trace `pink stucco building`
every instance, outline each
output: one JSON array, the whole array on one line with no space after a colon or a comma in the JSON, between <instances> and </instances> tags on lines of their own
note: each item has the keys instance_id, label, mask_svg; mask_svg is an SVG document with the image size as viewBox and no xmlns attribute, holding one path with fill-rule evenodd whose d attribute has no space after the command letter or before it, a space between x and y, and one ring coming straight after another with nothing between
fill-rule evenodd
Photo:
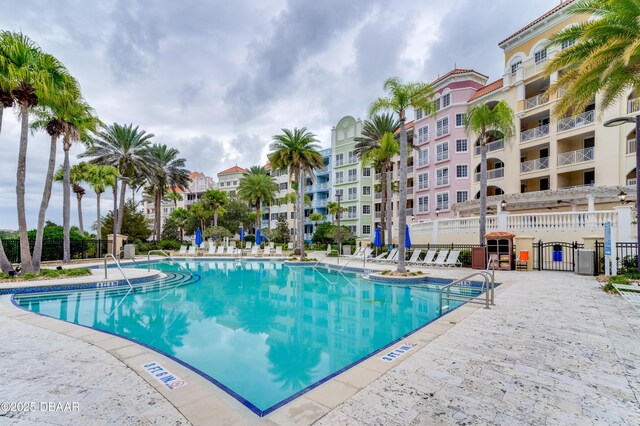
<instances>
[{"instance_id":1,"label":"pink stucco building","mask_svg":"<svg viewBox=\"0 0 640 426\"><path fill-rule=\"evenodd\" d=\"M451 206L456 203L466 201L471 197L471 185L475 172L470 168L474 145L473 141L469 140L464 128L465 116L468 106L468 100L481 88L486 84L488 77L473 70L461 69L456 68L431 83L437 94L435 99L437 112L434 116L423 116L422 111L415 111L413 142L418 149L413 152L413 179L414 185L413 198L413 213L415 221L447 217L453 217Z\"/></svg>"}]
</instances>

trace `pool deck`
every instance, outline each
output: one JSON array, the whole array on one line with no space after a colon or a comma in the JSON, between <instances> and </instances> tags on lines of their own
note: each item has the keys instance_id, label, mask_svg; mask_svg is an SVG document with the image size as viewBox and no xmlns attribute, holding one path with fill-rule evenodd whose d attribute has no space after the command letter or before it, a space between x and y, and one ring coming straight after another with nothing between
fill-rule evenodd
<instances>
[{"instance_id":1,"label":"pool deck","mask_svg":"<svg viewBox=\"0 0 640 426\"><path fill-rule=\"evenodd\" d=\"M29 401L80 402L80 412L65 413L15 412L7 415L26 424L110 423L117 424L262 424L266 425L343 424L364 425L385 424L640 424L640 343L640 316L620 297L604 294L593 277L582 277L567 273L541 272L496 272L497 281L503 283L496 291L496 306L487 311L478 305L465 305L432 323L402 341L418 344L414 349L392 363L382 361L377 354L263 418L256 417L241 404L187 368L131 341L20 310L11 304L8 296L0 297L0 373L9 383L2 392L4 401ZM141 365L151 361L158 362L189 384L170 392L144 372ZM457 279L473 271L466 269L428 269L430 276ZM390 269L389 265L367 265L367 269ZM8 416L0 410L0 419Z\"/></svg>"}]
</instances>

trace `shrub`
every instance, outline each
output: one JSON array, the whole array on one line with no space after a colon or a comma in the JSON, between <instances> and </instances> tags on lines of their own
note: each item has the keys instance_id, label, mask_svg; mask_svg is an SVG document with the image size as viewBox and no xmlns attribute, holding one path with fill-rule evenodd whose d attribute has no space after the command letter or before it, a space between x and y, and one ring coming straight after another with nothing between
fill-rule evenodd
<instances>
[{"instance_id":1,"label":"shrub","mask_svg":"<svg viewBox=\"0 0 640 426\"><path fill-rule=\"evenodd\" d=\"M246 242L256 243L255 242L255 235L245 235L244 240Z\"/></svg>"},{"instance_id":2,"label":"shrub","mask_svg":"<svg viewBox=\"0 0 640 426\"><path fill-rule=\"evenodd\" d=\"M62 272L67 276L71 277L76 276L81 276L88 275L91 273L89 268L72 268L74 269L70 269L61 271Z\"/></svg>"},{"instance_id":3,"label":"shrub","mask_svg":"<svg viewBox=\"0 0 640 426\"><path fill-rule=\"evenodd\" d=\"M326 256L331 257L338 257L338 253L337 250L333 250Z\"/></svg>"},{"instance_id":4,"label":"shrub","mask_svg":"<svg viewBox=\"0 0 640 426\"><path fill-rule=\"evenodd\" d=\"M179 241L173 240L162 240L164 241L160 241L158 245L161 250L179 250L181 244Z\"/></svg>"},{"instance_id":5,"label":"shrub","mask_svg":"<svg viewBox=\"0 0 640 426\"><path fill-rule=\"evenodd\" d=\"M464 249L460 251L460 254L458 259L461 263L463 267L470 267L472 262L471 255L471 250L465 249Z\"/></svg>"}]
</instances>

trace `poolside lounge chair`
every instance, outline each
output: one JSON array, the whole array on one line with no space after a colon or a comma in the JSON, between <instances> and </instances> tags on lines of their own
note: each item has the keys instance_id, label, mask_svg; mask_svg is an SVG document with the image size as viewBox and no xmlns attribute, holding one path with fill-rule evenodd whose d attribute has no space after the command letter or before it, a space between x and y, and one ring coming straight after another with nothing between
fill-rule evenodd
<instances>
[{"instance_id":1,"label":"poolside lounge chair","mask_svg":"<svg viewBox=\"0 0 640 426\"><path fill-rule=\"evenodd\" d=\"M214 255L216 250L216 248L215 244L210 244L209 246L208 255Z\"/></svg>"},{"instance_id":2,"label":"poolside lounge chair","mask_svg":"<svg viewBox=\"0 0 640 426\"><path fill-rule=\"evenodd\" d=\"M263 252L263 256L267 257L271 256L271 249L270 245L266 245Z\"/></svg>"},{"instance_id":3,"label":"poolside lounge chair","mask_svg":"<svg viewBox=\"0 0 640 426\"><path fill-rule=\"evenodd\" d=\"M373 253L373 249L372 249L369 247L368 246L365 250L364 255L365 258L370 258L371 254Z\"/></svg>"},{"instance_id":4,"label":"poolside lounge chair","mask_svg":"<svg viewBox=\"0 0 640 426\"><path fill-rule=\"evenodd\" d=\"M246 242L246 244L245 248L247 249L251 249L252 247L252 243L250 242Z\"/></svg>"},{"instance_id":5,"label":"poolside lounge chair","mask_svg":"<svg viewBox=\"0 0 640 426\"><path fill-rule=\"evenodd\" d=\"M196 248L197 248L195 244L194 244L190 246L189 245L188 254L191 255L195 255L196 253Z\"/></svg>"},{"instance_id":6,"label":"poolside lounge chair","mask_svg":"<svg viewBox=\"0 0 640 426\"><path fill-rule=\"evenodd\" d=\"M355 253L351 254L353 255L346 256L344 257L351 258L358 258L363 255L364 249L364 248L360 247L362 248L358 248Z\"/></svg>"},{"instance_id":7,"label":"poolside lounge chair","mask_svg":"<svg viewBox=\"0 0 640 426\"><path fill-rule=\"evenodd\" d=\"M397 260L398 249L397 248L393 248L387 257L381 260L382 263L395 263Z\"/></svg>"},{"instance_id":8,"label":"poolside lounge chair","mask_svg":"<svg viewBox=\"0 0 640 426\"><path fill-rule=\"evenodd\" d=\"M462 265L458 258L460 254L460 251L456 250L451 250L446 260L443 264L442 266L449 267L455 267L457 266L461 267Z\"/></svg>"},{"instance_id":9,"label":"poolside lounge chair","mask_svg":"<svg viewBox=\"0 0 640 426\"><path fill-rule=\"evenodd\" d=\"M417 249L415 250L414 250L409 260L408 259L408 263L416 263L422 251L421 249Z\"/></svg>"},{"instance_id":10,"label":"poolside lounge chair","mask_svg":"<svg viewBox=\"0 0 640 426\"><path fill-rule=\"evenodd\" d=\"M224 247L225 246L221 245L217 247L216 255L223 255L224 253Z\"/></svg>"},{"instance_id":11,"label":"poolside lounge chair","mask_svg":"<svg viewBox=\"0 0 640 426\"><path fill-rule=\"evenodd\" d=\"M254 256L258 256L258 250L259 246L258 245L254 245L251 249L251 255Z\"/></svg>"},{"instance_id":12,"label":"poolside lounge chair","mask_svg":"<svg viewBox=\"0 0 640 426\"><path fill-rule=\"evenodd\" d=\"M275 252L275 256L282 256L283 254L282 250L282 246L278 246L277 248L276 246Z\"/></svg>"},{"instance_id":13,"label":"poolside lounge chair","mask_svg":"<svg viewBox=\"0 0 640 426\"><path fill-rule=\"evenodd\" d=\"M443 266L449 251L443 249L438 252L438 255L434 261L428 263L427 265L430 266Z\"/></svg>"},{"instance_id":14,"label":"poolside lounge chair","mask_svg":"<svg viewBox=\"0 0 640 426\"><path fill-rule=\"evenodd\" d=\"M230 245L227 247L226 255L231 255L231 256L235 254L235 248Z\"/></svg>"},{"instance_id":15,"label":"poolside lounge chair","mask_svg":"<svg viewBox=\"0 0 640 426\"><path fill-rule=\"evenodd\" d=\"M628 302L640 313L640 286L631 284L613 284L618 293Z\"/></svg>"},{"instance_id":16,"label":"poolside lounge chair","mask_svg":"<svg viewBox=\"0 0 640 426\"><path fill-rule=\"evenodd\" d=\"M287 250L291 251L292 250L294 249L294 245L291 241L289 244L288 242Z\"/></svg>"},{"instance_id":17,"label":"poolside lounge chair","mask_svg":"<svg viewBox=\"0 0 640 426\"><path fill-rule=\"evenodd\" d=\"M422 261L418 260L414 262L408 261L409 264L413 263L417 265L427 265L430 263L432 263L434 258L436 254L436 250L428 250L426 254L424 259Z\"/></svg>"},{"instance_id":18,"label":"poolside lounge chair","mask_svg":"<svg viewBox=\"0 0 640 426\"><path fill-rule=\"evenodd\" d=\"M370 261L375 263L376 262L380 262L385 259L390 252L382 252L382 253L378 255L378 256L371 259Z\"/></svg>"},{"instance_id":19,"label":"poolside lounge chair","mask_svg":"<svg viewBox=\"0 0 640 426\"><path fill-rule=\"evenodd\" d=\"M268 246L270 249L274 249L275 247L274 242L269 242Z\"/></svg>"},{"instance_id":20,"label":"poolside lounge chair","mask_svg":"<svg viewBox=\"0 0 640 426\"><path fill-rule=\"evenodd\" d=\"M181 245L178 254L181 255L185 255L187 252L187 246L185 245Z\"/></svg>"}]
</instances>

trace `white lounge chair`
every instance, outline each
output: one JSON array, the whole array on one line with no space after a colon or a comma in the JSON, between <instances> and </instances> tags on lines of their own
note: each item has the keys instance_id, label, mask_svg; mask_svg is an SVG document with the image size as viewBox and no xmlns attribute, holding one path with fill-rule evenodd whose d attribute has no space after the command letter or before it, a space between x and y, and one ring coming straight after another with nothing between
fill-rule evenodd
<instances>
[{"instance_id":1,"label":"white lounge chair","mask_svg":"<svg viewBox=\"0 0 640 426\"><path fill-rule=\"evenodd\" d=\"M217 247L216 255L224 255L224 249L225 249L223 245L221 245Z\"/></svg>"},{"instance_id":2,"label":"white lounge chair","mask_svg":"<svg viewBox=\"0 0 640 426\"><path fill-rule=\"evenodd\" d=\"M408 262L409 264L413 263L417 265L427 265L430 263L432 263L434 258L436 254L436 250L428 250L426 254L424 259L422 261L418 260L414 262Z\"/></svg>"},{"instance_id":3,"label":"white lounge chair","mask_svg":"<svg viewBox=\"0 0 640 426\"><path fill-rule=\"evenodd\" d=\"M211 243L209 246L208 255L214 255L216 250L216 248L215 244Z\"/></svg>"},{"instance_id":4,"label":"white lounge chair","mask_svg":"<svg viewBox=\"0 0 640 426\"><path fill-rule=\"evenodd\" d=\"M372 249L369 247L368 246L365 250L364 255L365 258L370 258L371 254L373 253L373 249Z\"/></svg>"},{"instance_id":5,"label":"white lounge chair","mask_svg":"<svg viewBox=\"0 0 640 426\"><path fill-rule=\"evenodd\" d=\"M456 250L451 250L446 260L443 264L442 266L449 267L457 267L457 266L461 267L462 265L458 258L460 254L460 251Z\"/></svg>"},{"instance_id":6,"label":"white lounge chair","mask_svg":"<svg viewBox=\"0 0 640 426\"><path fill-rule=\"evenodd\" d=\"M246 244L245 248L247 249L251 249L252 247L252 243L250 242L246 242Z\"/></svg>"},{"instance_id":7,"label":"white lounge chair","mask_svg":"<svg viewBox=\"0 0 640 426\"><path fill-rule=\"evenodd\" d=\"M360 247L362 248L358 248L355 253L349 256L345 256L348 258L358 258L363 255L364 249L364 248Z\"/></svg>"},{"instance_id":8,"label":"white lounge chair","mask_svg":"<svg viewBox=\"0 0 640 426\"><path fill-rule=\"evenodd\" d=\"M230 245L227 247L226 255L230 255L231 256L235 254L235 248Z\"/></svg>"},{"instance_id":9,"label":"white lounge chair","mask_svg":"<svg viewBox=\"0 0 640 426\"><path fill-rule=\"evenodd\" d=\"M408 261L409 264L417 262L418 259L422 251L421 249L415 249L412 254L409 260Z\"/></svg>"},{"instance_id":10,"label":"white lounge chair","mask_svg":"<svg viewBox=\"0 0 640 426\"><path fill-rule=\"evenodd\" d=\"M189 245L188 254L191 255L195 255L196 253L196 248L197 248L195 244L194 244L190 246Z\"/></svg>"},{"instance_id":11,"label":"white lounge chair","mask_svg":"<svg viewBox=\"0 0 640 426\"><path fill-rule=\"evenodd\" d=\"M283 254L282 250L282 246L277 246L275 250L275 256L282 256Z\"/></svg>"},{"instance_id":12,"label":"white lounge chair","mask_svg":"<svg viewBox=\"0 0 640 426\"><path fill-rule=\"evenodd\" d=\"M426 265L431 266L443 266L447 256L448 256L449 251L443 249L438 252L438 254L436 258L433 262L430 262Z\"/></svg>"},{"instance_id":13,"label":"white lounge chair","mask_svg":"<svg viewBox=\"0 0 640 426\"><path fill-rule=\"evenodd\" d=\"M274 242L269 242L268 246L270 249L274 249L275 247Z\"/></svg>"},{"instance_id":14,"label":"white lounge chair","mask_svg":"<svg viewBox=\"0 0 640 426\"><path fill-rule=\"evenodd\" d=\"M254 245L251 249L251 256L258 256L258 250L259 246L258 245Z\"/></svg>"},{"instance_id":15,"label":"white lounge chair","mask_svg":"<svg viewBox=\"0 0 640 426\"><path fill-rule=\"evenodd\" d=\"M270 245L266 245L263 252L263 256L267 257L271 256L271 249Z\"/></svg>"},{"instance_id":16,"label":"white lounge chair","mask_svg":"<svg viewBox=\"0 0 640 426\"><path fill-rule=\"evenodd\" d=\"M287 250L291 251L292 250L294 249L294 243L290 242L289 244L288 242Z\"/></svg>"},{"instance_id":17,"label":"white lounge chair","mask_svg":"<svg viewBox=\"0 0 640 426\"><path fill-rule=\"evenodd\" d=\"M398 250L397 248L393 248L387 257L380 262L385 263L395 263L397 260Z\"/></svg>"},{"instance_id":18,"label":"white lounge chair","mask_svg":"<svg viewBox=\"0 0 640 426\"><path fill-rule=\"evenodd\" d=\"M181 245L178 254L181 255L185 255L187 252L187 246L185 245Z\"/></svg>"},{"instance_id":19,"label":"white lounge chair","mask_svg":"<svg viewBox=\"0 0 640 426\"><path fill-rule=\"evenodd\" d=\"M373 258L369 261L376 263L376 262L380 262L384 260L390 252L384 252Z\"/></svg>"}]
</instances>

